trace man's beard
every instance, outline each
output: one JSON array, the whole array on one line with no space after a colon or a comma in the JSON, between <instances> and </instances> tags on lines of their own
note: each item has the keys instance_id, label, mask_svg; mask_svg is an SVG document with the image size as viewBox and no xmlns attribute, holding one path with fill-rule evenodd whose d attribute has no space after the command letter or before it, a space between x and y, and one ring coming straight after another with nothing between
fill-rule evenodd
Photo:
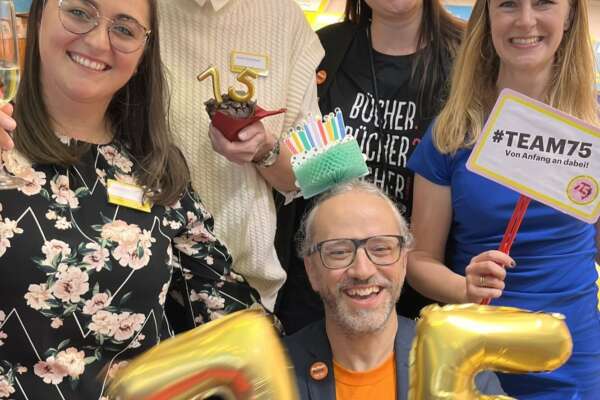
<instances>
[{"instance_id":1,"label":"man's beard","mask_svg":"<svg viewBox=\"0 0 600 400\"><path fill-rule=\"evenodd\" d=\"M395 285L390 281L381 277L374 277L365 281L353 279L347 279L337 284L334 293L327 288L320 288L319 294L324 304L326 310L326 314L341 328L349 335L360 335L372 333L378 331L384 327L392 312L395 312L395 305L400 296L401 289L401 285ZM382 287L379 296L386 296L385 300L380 306L375 309L356 309L350 306L348 297L343 291L344 289L356 285L376 285Z\"/></svg>"}]
</instances>

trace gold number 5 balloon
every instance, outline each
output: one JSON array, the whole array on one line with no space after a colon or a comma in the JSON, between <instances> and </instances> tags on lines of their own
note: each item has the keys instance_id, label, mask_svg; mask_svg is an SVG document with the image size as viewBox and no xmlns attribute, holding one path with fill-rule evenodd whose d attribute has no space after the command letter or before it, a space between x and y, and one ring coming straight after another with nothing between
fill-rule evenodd
<instances>
[{"instance_id":1,"label":"gold number 5 balloon","mask_svg":"<svg viewBox=\"0 0 600 400\"><path fill-rule=\"evenodd\" d=\"M266 399L297 400L296 386L282 346L270 322L259 311L242 311L222 318L163 342L134 360L113 379L109 391L110 398L126 400L200 400L216 395L226 400Z\"/></svg>"},{"instance_id":2,"label":"gold number 5 balloon","mask_svg":"<svg viewBox=\"0 0 600 400\"><path fill-rule=\"evenodd\" d=\"M422 310L410 356L410 381L409 400L490 399L512 399L506 396L483 396L477 392L473 379L481 370L491 370L515 373L553 370L562 365L570 356L572 349L572 340L563 316L559 314L534 313L514 308L483 306L467 304L441 307L436 305L429 306Z\"/></svg>"}]
</instances>

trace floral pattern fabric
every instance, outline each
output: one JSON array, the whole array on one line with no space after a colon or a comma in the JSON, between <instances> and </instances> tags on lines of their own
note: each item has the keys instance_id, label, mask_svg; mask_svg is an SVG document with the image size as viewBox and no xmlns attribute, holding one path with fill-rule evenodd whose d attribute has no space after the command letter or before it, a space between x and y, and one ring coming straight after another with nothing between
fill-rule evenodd
<instances>
[{"instance_id":1,"label":"floral pattern fabric","mask_svg":"<svg viewBox=\"0 0 600 400\"><path fill-rule=\"evenodd\" d=\"M213 219L191 188L181 195L179 201L168 207L154 205L149 213L109 204L106 187L107 178L134 184L136 164L124 145L112 143L107 145L93 146L81 164L67 168L50 165L34 166L16 152L3 152L3 161L8 171L27 180L28 184L16 190L0 191L0 343L0 399L107 399L104 393L109 379L132 358L173 333L165 306L168 291L173 294L177 320L191 327L241 309L260 306L258 295L231 267L231 258L226 248L213 234Z\"/></svg>"}]
</instances>

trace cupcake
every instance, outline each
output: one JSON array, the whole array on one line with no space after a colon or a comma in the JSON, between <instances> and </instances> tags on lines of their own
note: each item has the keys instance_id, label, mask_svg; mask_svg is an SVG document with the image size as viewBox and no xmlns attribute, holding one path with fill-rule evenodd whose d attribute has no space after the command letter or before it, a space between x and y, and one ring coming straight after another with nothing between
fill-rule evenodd
<instances>
[{"instance_id":1,"label":"cupcake","mask_svg":"<svg viewBox=\"0 0 600 400\"><path fill-rule=\"evenodd\" d=\"M247 93L237 91L232 87L230 87L228 93L220 95L218 91L220 85L217 70L213 67L211 67L197 77L201 81L210 76L213 76L213 88L216 97L205 102L205 108L211 119L212 124L216 128L230 141L239 141L238 133L244 128L263 118L285 112L284 108L272 111L265 110L259 106L252 99L255 92L255 88L251 79L255 79L258 75L252 70L246 69L238 76L238 80L244 83L248 89Z\"/></svg>"}]
</instances>

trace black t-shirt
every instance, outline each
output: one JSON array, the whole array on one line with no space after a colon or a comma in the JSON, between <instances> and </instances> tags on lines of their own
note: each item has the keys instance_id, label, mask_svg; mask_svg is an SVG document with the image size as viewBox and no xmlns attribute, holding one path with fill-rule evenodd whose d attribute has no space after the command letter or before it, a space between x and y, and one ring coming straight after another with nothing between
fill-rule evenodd
<instances>
[{"instance_id":1,"label":"black t-shirt","mask_svg":"<svg viewBox=\"0 0 600 400\"><path fill-rule=\"evenodd\" d=\"M418 72L412 77L412 66L416 55L398 56L391 56L372 51L379 98L379 105L375 108L375 93L370 66L368 49L369 43L365 32L360 32L351 45L325 98L320 99L323 114L338 108L342 109L347 132L355 137L366 157L370 173L367 179L373 182L382 189L395 201L405 217L409 218L411 214L413 181L415 176L406 167L407 162L431 120L433 112L423 109L418 98Z\"/></svg>"}]
</instances>

